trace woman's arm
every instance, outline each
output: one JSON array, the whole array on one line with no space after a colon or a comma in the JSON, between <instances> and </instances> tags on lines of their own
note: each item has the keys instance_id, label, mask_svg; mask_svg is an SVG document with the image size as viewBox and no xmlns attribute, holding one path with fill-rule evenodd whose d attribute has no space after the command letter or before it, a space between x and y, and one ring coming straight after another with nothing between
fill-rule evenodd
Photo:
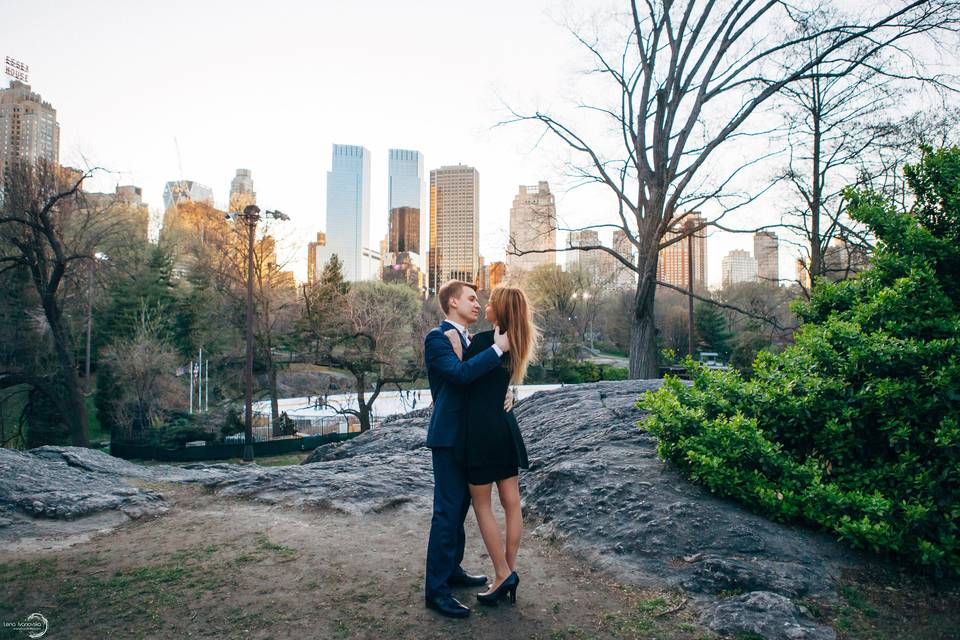
<instances>
[{"instance_id":1,"label":"woman's arm","mask_svg":"<svg viewBox=\"0 0 960 640\"><path fill-rule=\"evenodd\" d=\"M500 357L492 345L475 356L465 361L461 361L457 356L447 337L440 331L436 329L429 331L425 339L425 362L428 369L452 382L463 385L468 384L500 365Z\"/></svg>"},{"instance_id":2,"label":"woman's arm","mask_svg":"<svg viewBox=\"0 0 960 640\"><path fill-rule=\"evenodd\" d=\"M450 329L443 333L445 334L449 340L458 359L463 360L462 345L459 332L454 329Z\"/></svg>"}]
</instances>

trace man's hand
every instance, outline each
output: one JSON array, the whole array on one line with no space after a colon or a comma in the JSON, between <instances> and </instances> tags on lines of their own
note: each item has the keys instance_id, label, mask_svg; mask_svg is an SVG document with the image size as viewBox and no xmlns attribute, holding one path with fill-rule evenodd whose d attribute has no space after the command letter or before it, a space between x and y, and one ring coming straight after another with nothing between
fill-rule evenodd
<instances>
[{"instance_id":1,"label":"man's hand","mask_svg":"<svg viewBox=\"0 0 960 640\"><path fill-rule=\"evenodd\" d=\"M508 337L506 333L501 333L499 326L495 327L494 339L494 343L499 347L501 351L505 353L509 351L510 346Z\"/></svg>"},{"instance_id":2,"label":"man's hand","mask_svg":"<svg viewBox=\"0 0 960 640\"><path fill-rule=\"evenodd\" d=\"M512 410L514 399L514 397L512 389L508 389L505 398L503 408L504 406L504 412L509 412Z\"/></svg>"}]
</instances>

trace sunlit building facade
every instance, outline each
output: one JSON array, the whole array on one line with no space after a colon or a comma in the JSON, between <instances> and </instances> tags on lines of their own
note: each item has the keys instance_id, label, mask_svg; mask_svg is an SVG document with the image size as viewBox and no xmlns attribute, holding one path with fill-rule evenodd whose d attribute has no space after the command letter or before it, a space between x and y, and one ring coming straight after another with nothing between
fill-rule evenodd
<instances>
[{"instance_id":1,"label":"sunlit building facade","mask_svg":"<svg viewBox=\"0 0 960 640\"><path fill-rule=\"evenodd\" d=\"M479 237L479 173L475 168L463 165L441 167L430 172L430 199L428 287L433 293L448 279L459 279L475 283L480 278Z\"/></svg>"},{"instance_id":2,"label":"sunlit building facade","mask_svg":"<svg viewBox=\"0 0 960 640\"><path fill-rule=\"evenodd\" d=\"M6 89L0 89L0 187L9 165L15 162L24 162L33 165L41 158L55 165L59 163L59 148L60 128L56 118L56 110L38 94L33 92L30 86L14 79Z\"/></svg>"},{"instance_id":3,"label":"sunlit building facade","mask_svg":"<svg viewBox=\"0 0 960 640\"><path fill-rule=\"evenodd\" d=\"M686 290L689 285L689 265L691 248L693 261L693 283L695 289L705 289L707 285L707 253L706 228L693 233L692 237L683 237L659 251L657 267L657 279L682 289ZM683 227L690 225L694 228L704 225L706 221L699 213L693 212L682 218L679 228L675 226L663 236L662 242L669 242L687 234Z\"/></svg>"},{"instance_id":4,"label":"sunlit building facade","mask_svg":"<svg viewBox=\"0 0 960 640\"><path fill-rule=\"evenodd\" d=\"M521 186L514 198L510 212L510 228L507 250L507 265L512 275L517 277L522 272L532 270L539 266L556 264L556 232L557 228L555 200L547 181L541 181L535 186ZM537 253L528 253L516 256L513 251L537 251Z\"/></svg>"}]
</instances>

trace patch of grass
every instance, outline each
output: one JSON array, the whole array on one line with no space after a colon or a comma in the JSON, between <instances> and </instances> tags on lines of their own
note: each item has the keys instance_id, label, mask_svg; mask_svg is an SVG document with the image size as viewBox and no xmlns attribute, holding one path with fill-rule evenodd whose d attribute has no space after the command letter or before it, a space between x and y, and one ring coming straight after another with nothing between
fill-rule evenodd
<instances>
[{"instance_id":1,"label":"patch of grass","mask_svg":"<svg viewBox=\"0 0 960 640\"><path fill-rule=\"evenodd\" d=\"M668 607L666 599L662 597L656 597L650 599L638 601L637 608L640 613L648 615L656 615L668 609Z\"/></svg>"},{"instance_id":2,"label":"patch of grass","mask_svg":"<svg viewBox=\"0 0 960 640\"><path fill-rule=\"evenodd\" d=\"M285 557L289 557L296 554L296 550L281 544L274 543L269 540L268 536L264 534L257 535L257 549L267 552L274 552Z\"/></svg>"},{"instance_id":3,"label":"patch of grass","mask_svg":"<svg viewBox=\"0 0 960 640\"><path fill-rule=\"evenodd\" d=\"M5 581L12 580L22 580L45 579L50 577L55 574L57 567L55 561L49 558L41 558L39 559L0 564L0 575Z\"/></svg>"}]
</instances>

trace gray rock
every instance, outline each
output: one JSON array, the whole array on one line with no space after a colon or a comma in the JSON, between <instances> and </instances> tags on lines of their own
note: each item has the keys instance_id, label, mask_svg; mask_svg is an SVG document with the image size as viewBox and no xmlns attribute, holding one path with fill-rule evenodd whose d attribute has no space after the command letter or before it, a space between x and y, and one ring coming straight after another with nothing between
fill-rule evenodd
<instances>
[{"instance_id":1,"label":"gray rock","mask_svg":"<svg viewBox=\"0 0 960 640\"><path fill-rule=\"evenodd\" d=\"M393 453L405 451L412 451L426 447L426 422L421 418L407 416L402 418L394 417L368 432L344 441L318 446L301 464L305 465L321 462L343 459L367 453Z\"/></svg>"},{"instance_id":2,"label":"gray rock","mask_svg":"<svg viewBox=\"0 0 960 640\"><path fill-rule=\"evenodd\" d=\"M675 587L694 594L715 595L722 591L772 591L790 597L833 597L832 578L850 552L828 537L808 529L774 523L687 481L679 472L658 458L654 439L636 426L644 414L634 406L641 391L659 388L660 380L573 385L556 391L538 394L519 404L517 414L531 460L531 469L520 476L525 508L543 519L537 533L552 535L610 571L634 583Z\"/></svg>"},{"instance_id":3,"label":"gray rock","mask_svg":"<svg viewBox=\"0 0 960 640\"><path fill-rule=\"evenodd\" d=\"M765 591L756 591L722 600L702 613L700 622L718 633L731 636L737 636L747 633L753 633L767 640L836 640L836 632L831 628L819 624L804 613L788 597Z\"/></svg>"},{"instance_id":4,"label":"gray rock","mask_svg":"<svg viewBox=\"0 0 960 640\"><path fill-rule=\"evenodd\" d=\"M431 456L429 449L391 451L389 447L381 451L373 451L372 447L362 445L366 434L339 445L362 441L346 455L312 463L282 467L258 468L250 473L225 478L202 481L204 485L211 488L219 495L244 497L293 507L335 511L359 515L398 509L425 511L431 509L433 485ZM339 455L344 451L338 448Z\"/></svg>"},{"instance_id":5,"label":"gray rock","mask_svg":"<svg viewBox=\"0 0 960 640\"><path fill-rule=\"evenodd\" d=\"M147 465L132 463L124 459L111 456L98 450L80 447L52 446L44 446L30 450L30 454L40 458L64 463L75 468L102 474L137 478L153 481L184 482L197 482L246 472L245 468L232 464L218 464L196 463L180 465Z\"/></svg>"},{"instance_id":6,"label":"gray rock","mask_svg":"<svg viewBox=\"0 0 960 640\"><path fill-rule=\"evenodd\" d=\"M0 539L11 540L42 533L44 520L78 520L109 512L133 519L164 513L167 507L162 495L154 491L131 486L116 475L95 473L72 467L64 462L7 449L0 449L0 520L5 520Z\"/></svg>"}]
</instances>

